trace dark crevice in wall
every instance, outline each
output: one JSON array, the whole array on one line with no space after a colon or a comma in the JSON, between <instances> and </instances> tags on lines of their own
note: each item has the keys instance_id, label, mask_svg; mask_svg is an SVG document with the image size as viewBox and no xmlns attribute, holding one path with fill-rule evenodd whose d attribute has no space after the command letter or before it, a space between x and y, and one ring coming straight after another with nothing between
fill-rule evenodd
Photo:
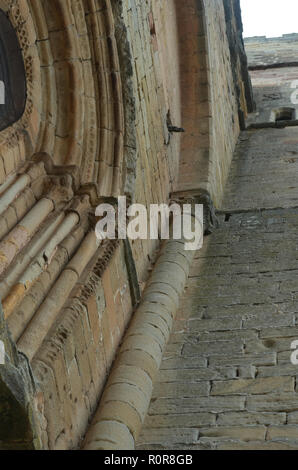
<instances>
[{"instance_id":1,"label":"dark crevice in wall","mask_svg":"<svg viewBox=\"0 0 298 470\"><path fill-rule=\"evenodd\" d=\"M250 71L266 70L271 69L281 68L294 67L298 67L298 60L297 62L293 61L289 62L285 62L270 64L259 65L249 66L248 69Z\"/></svg>"},{"instance_id":2,"label":"dark crevice in wall","mask_svg":"<svg viewBox=\"0 0 298 470\"><path fill-rule=\"evenodd\" d=\"M250 124L247 128L247 130L252 129L260 129L273 128L282 129L288 127L294 127L298 126L298 120L286 120L282 121L268 122L254 123Z\"/></svg>"},{"instance_id":3,"label":"dark crevice in wall","mask_svg":"<svg viewBox=\"0 0 298 470\"><path fill-rule=\"evenodd\" d=\"M135 263L131 247L130 241L127 239L124 240L125 258L126 266L129 280L132 303L134 308L138 305L141 299L141 295L139 282Z\"/></svg>"}]
</instances>

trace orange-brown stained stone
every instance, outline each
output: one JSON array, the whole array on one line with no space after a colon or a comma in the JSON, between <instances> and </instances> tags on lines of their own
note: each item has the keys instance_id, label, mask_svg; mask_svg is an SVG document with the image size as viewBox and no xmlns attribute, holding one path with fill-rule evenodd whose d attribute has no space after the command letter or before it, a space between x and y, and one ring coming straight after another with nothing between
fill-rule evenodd
<instances>
[{"instance_id":1,"label":"orange-brown stained stone","mask_svg":"<svg viewBox=\"0 0 298 470\"><path fill-rule=\"evenodd\" d=\"M14 286L11 290L8 296L4 299L3 304L4 317L6 319L10 316L14 309L18 304L24 296L25 292L26 291L28 286L19 283Z\"/></svg>"},{"instance_id":2,"label":"orange-brown stained stone","mask_svg":"<svg viewBox=\"0 0 298 470\"><path fill-rule=\"evenodd\" d=\"M0 246L0 276L4 272L17 254L28 242L30 240L30 236L27 230L21 226L17 226L13 231L9 238L3 242Z\"/></svg>"}]
</instances>

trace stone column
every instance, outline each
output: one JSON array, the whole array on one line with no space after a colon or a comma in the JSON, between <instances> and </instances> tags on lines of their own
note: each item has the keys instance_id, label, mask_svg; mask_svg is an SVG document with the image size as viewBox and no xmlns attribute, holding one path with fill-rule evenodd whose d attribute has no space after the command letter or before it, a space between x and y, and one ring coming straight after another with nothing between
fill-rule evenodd
<instances>
[{"instance_id":1,"label":"stone column","mask_svg":"<svg viewBox=\"0 0 298 470\"><path fill-rule=\"evenodd\" d=\"M99 407L86 437L84 446L85 450L133 450L137 440L148 410L152 394L154 382L161 363L163 354L171 333L172 327L179 304L180 298L184 290L195 251L185 251L186 240L182 238L178 240L168 240L164 245L143 295L142 300L135 314L125 337L106 387Z\"/></svg>"}]
</instances>

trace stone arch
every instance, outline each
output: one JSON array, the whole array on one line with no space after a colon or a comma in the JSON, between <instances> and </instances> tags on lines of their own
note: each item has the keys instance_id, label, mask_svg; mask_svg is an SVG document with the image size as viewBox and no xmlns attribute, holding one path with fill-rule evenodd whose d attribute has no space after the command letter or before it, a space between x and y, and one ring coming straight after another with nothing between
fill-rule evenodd
<instances>
[{"instance_id":1,"label":"stone arch","mask_svg":"<svg viewBox=\"0 0 298 470\"><path fill-rule=\"evenodd\" d=\"M0 147L4 170L0 178L0 186L6 178L20 169L34 155L39 154L49 167L62 167L72 175L77 189L94 185L98 196L111 196L123 191L123 168L124 113L122 94L122 85L112 5L112 1L52 0L22 2L18 0L0 0L0 7L6 12L18 35L25 63L28 92L26 108L21 120L0 134Z\"/></svg>"},{"instance_id":2,"label":"stone arch","mask_svg":"<svg viewBox=\"0 0 298 470\"><path fill-rule=\"evenodd\" d=\"M94 206L102 199L133 191L134 180L127 186L125 158L130 151L135 159L133 136L125 132L125 120L131 115L129 131L133 129L134 104L129 94L129 76L123 93L122 84L128 69L120 70L119 60L125 60L126 29L121 27L121 13L117 13L114 2L107 0L0 0L0 6L7 14L17 33L23 54L27 83L27 98L25 111L21 119L0 133L0 299L2 303L4 319L17 350L28 360L34 377L38 382L38 395L30 394L31 404L38 416L37 421L47 428L47 435L42 428L38 431L44 437L43 446L54 448L56 444L55 425L48 400L43 410L43 401L48 389L46 380L52 380L55 357L60 354L68 338L83 320L91 296L101 288L101 277L114 258L122 256L123 248L117 240L97 243L95 232ZM84 431L91 411L86 408L83 419L79 419L81 410L75 410L72 414L67 436L61 435L67 446ZM96 402L101 389L101 370L91 399ZM75 408L80 399L73 403L68 391L64 390L62 399ZM38 323L45 314L46 318L42 331ZM72 430L75 419L79 422L79 431ZM51 347L56 349L55 354L48 354ZM50 422L45 423L44 412ZM36 400L41 403L36 411ZM59 303L57 295L58 290L61 295ZM130 294L127 286L127 299ZM127 301L127 310L131 308Z\"/></svg>"},{"instance_id":3,"label":"stone arch","mask_svg":"<svg viewBox=\"0 0 298 470\"><path fill-rule=\"evenodd\" d=\"M34 31L32 19L26 2L19 2L11 0L0 0L0 8L8 17L17 34L20 46L22 51L27 83L27 98L24 112L19 120L0 133L0 186L20 168L24 163L27 156L32 154L33 142L38 132L39 122L37 111L37 106L40 94L40 86L37 57L34 53L34 48L35 38L32 31Z\"/></svg>"},{"instance_id":4,"label":"stone arch","mask_svg":"<svg viewBox=\"0 0 298 470\"><path fill-rule=\"evenodd\" d=\"M0 75L1 79L0 86L0 130L5 129L20 119L25 109L26 97L26 85L25 70L21 51L17 36L12 25L4 11L0 10Z\"/></svg>"}]
</instances>

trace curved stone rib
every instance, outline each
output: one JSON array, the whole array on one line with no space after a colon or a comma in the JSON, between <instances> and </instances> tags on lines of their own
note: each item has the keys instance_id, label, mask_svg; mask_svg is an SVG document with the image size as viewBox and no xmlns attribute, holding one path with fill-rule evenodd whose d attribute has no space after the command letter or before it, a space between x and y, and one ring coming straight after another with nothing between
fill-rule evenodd
<instances>
[{"instance_id":1,"label":"curved stone rib","mask_svg":"<svg viewBox=\"0 0 298 470\"><path fill-rule=\"evenodd\" d=\"M77 213L72 212L68 214L61 224L58 228L57 232L55 232L46 245L39 253L32 264L28 267L19 279L17 284L12 289L8 296L3 300L3 307L5 314L5 318L9 317L16 306L24 296L29 287L35 283L41 274L51 261L56 251L59 244L71 231L79 222L80 219Z\"/></svg>"},{"instance_id":2,"label":"curved stone rib","mask_svg":"<svg viewBox=\"0 0 298 470\"><path fill-rule=\"evenodd\" d=\"M0 195L1 197L6 190L15 182L17 178L16 174L15 174L8 176L3 184L0 185Z\"/></svg>"},{"instance_id":3,"label":"curved stone rib","mask_svg":"<svg viewBox=\"0 0 298 470\"><path fill-rule=\"evenodd\" d=\"M0 194L0 240L10 232L13 228L32 208L37 201L41 198L42 192L41 185L35 183L39 178L46 175L43 161L37 164L34 164L24 173L21 176L17 174L10 180L10 184L4 188Z\"/></svg>"},{"instance_id":4,"label":"curved stone rib","mask_svg":"<svg viewBox=\"0 0 298 470\"><path fill-rule=\"evenodd\" d=\"M100 2L78 0L74 3L63 0L46 0L42 3L29 0L32 17L36 26L38 57L41 66L40 70L42 87L41 106L41 131L36 142L36 151L48 153L56 166L74 167L80 169L80 185L93 183L98 184L100 194L108 196L118 192L123 156L124 115L122 97L122 87L112 7L111 2L107 0Z\"/></svg>"},{"instance_id":5,"label":"curved stone rib","mask_svg":"<svg viewBox=\"0 0 298 470\"><path fill-rule=\"evenodd\" d=\"M15 199L29 184L31 180L30 179L29 175L25 174L23 174L23 175L19 177L15 183L8 189L0 199L0 216L5 212L10 205Z\"/></svg>"},{"instance_id":6,"label":"curved stone rib","mask_svg":"<svg viewBox=\"0 0 298 470\"><path fill-rule=\"evenodd\" d=\"M49 220L48 225L42 233L38 233L38 237L32 239L24 255L20 261L9 269L7 273L5 273L5 279L1 280L0 291L0 298L4 299L8 295L10 290L17 281L19 277L28 266L34 259L39 251L55 232L63 220L64 218L64 213L60 213Z\"/></svg>"},{"instance_id":7,"label":"curved stone rib","mask_svg":"<svg viewBox=\"0 0 298 470\"><path fill-rule=\"evenodd\" d=\"M185 251L184 244L184 239L178 241L170 240L165 244L144 294L142 303L136 312L131 325L124 339L123 344L108 382L99 407L92 424L87 434L84 447L85 450L133 450L149 406L153 388L153 383L160 366L164 349L169 338L171 328L179 303L179 298L183 292L188 275L189 269L195 253L194 251ZM173 266L169 273L169 265ZM175 254L175 263L172 261Z\"/></svg>"},{"instance_id":8,"label":"curved stone rib","mask_svg":"<svg viewBox=\"0 0 298 470\"><path fill-rule=\"evenodd\" d=\"M51 262L47 269L43 272L37 281L28 292L19 305L7 319L7 323L12 336L13 340L17 342L27 326L32 319L35 313L50 291L54 284L57 280L61 272L69 261L83 240L85 233L85 229L81 226L80 226L59 245Z\"/></svg>"},{"instance_id":9,"label":"curved stone rib","mask_svg":"<svg viewBox=\"0 0 298 470\"><path fill-rule=\"evenodd\" d=\"M41 345L47 334L57 317L61 309L69 297L71 292L86 266L95 254L98 247L97 244L95 232L91 231L86 237L76 254L61 274L58 280L53 287L46 299L43 303L20 339L18 343L18 349L25 354L30 361L31 361Z\"/></svg>"},{"instance_id":10,"label":"curved stone rib","mask_svg":"<svg viewBox=\"0 0 298 470\"><path fill-rule=\"evenodd\" d=\"M33 208L6 238L0 245L0 275L2 275L18 253L23 249L30 240L40 225L54 209L54 204L52 200L43 197Z\"/></svg>"}]
</instances>

